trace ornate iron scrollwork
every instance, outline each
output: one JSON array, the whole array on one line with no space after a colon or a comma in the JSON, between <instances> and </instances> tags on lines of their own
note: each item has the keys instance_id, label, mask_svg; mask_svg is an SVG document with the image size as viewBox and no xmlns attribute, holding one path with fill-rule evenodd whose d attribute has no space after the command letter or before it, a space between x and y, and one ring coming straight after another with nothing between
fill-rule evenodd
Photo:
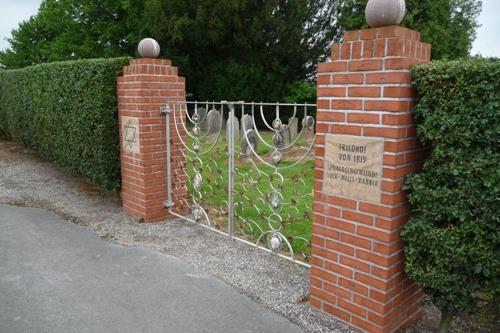
<instances>
[{"instance_id":1,"label":"ornate iron scrollwork","mask_svg":"<svg viewBox=\"0 0 500 333\"><path fill-rule=\"evenodd\" d=\"M168 175L187 178L190 199L188 216L181 216L185 219L225 234L232 238L240 240L293 260L307 260L307 253L298 258L292 242L309 242L303 237L286 235L285 228L299 219L309 219L311 215L312 189L306 193L298 193L293 183L305 184L303 177L313 170L299 168L311 154L315 139L314 132L315 121L313 117L306 113L316 105L297 104L226 102L184 102L167 105L173 115L174 131L167 127L167 140L177 134L183 147L183 157L187 163L182 175ZM280 116L281 108L294 108L290 123L285 124ZM300 133L295 133L299 123L297 117L299 108L303 109L303 119ZM266 119L265 107L275 109L271 124ZM299 202L304 203L307 210L301 213L297 207ZM240 159L235 161L239 143L241 143ZM225 189L227 196L224 200L214 201L221 198L221 194ZM304 143L305 133L309 133L310 142ZM225 115L229 115L226 126L223 126ZM287 161L287 155L290 151L294 157ZM257 126L258 117L264 131ZM236 132L242 135L240 141L236 136ZM238 123L241 118L241 133ZM298 172L289 176L292 170ZM175 214L174 208L170 208L171 212Z\"/></svg>"}]
</instances>

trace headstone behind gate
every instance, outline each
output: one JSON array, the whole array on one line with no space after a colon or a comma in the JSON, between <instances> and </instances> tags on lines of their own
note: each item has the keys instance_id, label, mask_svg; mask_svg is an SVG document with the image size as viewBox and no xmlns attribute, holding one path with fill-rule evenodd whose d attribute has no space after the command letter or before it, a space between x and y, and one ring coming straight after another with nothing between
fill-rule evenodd
<instances>
[{"instance_id":1,"label":"headstone behind gate","mask_svg":"<svg viewBox=\"0 0 500 333\"><path fill-rule=\"evenodd\" d=\"M297 137L298 129L298 118L296 117L290 117L288 121L288 125L290 137L291 142L292 141Z\"/></svg>"},{"instance_id":2,"label":"headstone behind gate","mask_svg":"<svg viewBox=\"0 0 500 333\"><path fill-rule=\"evenodd\" d=\"M233 128L233 138L235 142L238 140L239 140L240 134L240 130L239 121L237 117L233 115L233 119L234 123ZM230 119L229 118L226 122L226 141L229 141L229 123Z\"/></svg>"},{"instance_id":3,"label":"headstone behind gate","mask_svg":"<svg viewBox=\"0 0 500 333\"><path fill-rule=\"evenodd\" d=\"M241 138L241 150L240 155L246 157L250 158L254 155L252 149L252 147L255 152L257 150L258 146L259 139L254 129L247 129L245 133L242 133Z\"/></svg>"},{"instance_id":4,"label":"headstone behind gate","mask_svg":"<svg viewBox=\"0 0 500 333\"><path fill-rule=\"evenodd\" d=\"M206 132L208 140L216 140L219 134L219 133L222 129L222 123L223 121L222 116L220 111L215 109L213 109L208 112L206 122L207 120L207 132Z\"/></svg>"},{"instance_id":5,"label":"headstone behind gate","mask_svg":"<svg viewBox=\"0 0 500 333\"><path fill-rule=\"evenodd\" d=\"M314 130L314 118L310 116L307 116L303 118L302 123L303 130L302 135L302 141L305 142L310 142L313 140L315 135Z\"/></svg>"},{"instance_id":6,"label":"headstone behind gate","mask_svg":"<svg viewBox=\"0 0 500 333\"><path fill-rule=\"evenodd\" d=\"M248 114L244 114L241 119L241 133L245 133L245 131L249 129L253 129L253 120L252 116Z\"/></svg>"},{"instance_id":7,"label":"headstone behind gate","mask_svg":"<svg viewBox=\"0 0 500 333\"><path fill-rule=\"evenodd\" d=\"M251 157L253 154L250 148L248 143L250 143L254 149L257 149L258 143L258 138L256 133L254 129L253 118L250 114L244 114L241 119L241 128L240 151L240 156L247 157ZM248 141L247 143L246 136L248 136Z\"/></svg>"}]
</instances>

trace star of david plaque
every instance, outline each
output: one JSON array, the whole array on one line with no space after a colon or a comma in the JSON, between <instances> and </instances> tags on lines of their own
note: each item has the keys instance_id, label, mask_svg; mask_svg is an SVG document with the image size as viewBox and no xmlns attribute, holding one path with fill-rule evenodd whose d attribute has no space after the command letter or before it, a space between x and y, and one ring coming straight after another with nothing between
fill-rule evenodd
<instances>
[{"instance_id":1,"label":"star of david plaque","mask_svg":"<svg viewBox=\"0 0 500 333\"><path fill-rule=\"evenodd\" d=\"M122 134L123 132L122 146L123 150L127 153L140 153L139 136L139 122L138 118L134 117L122 117Z\"/></svg>"}]
</instances>

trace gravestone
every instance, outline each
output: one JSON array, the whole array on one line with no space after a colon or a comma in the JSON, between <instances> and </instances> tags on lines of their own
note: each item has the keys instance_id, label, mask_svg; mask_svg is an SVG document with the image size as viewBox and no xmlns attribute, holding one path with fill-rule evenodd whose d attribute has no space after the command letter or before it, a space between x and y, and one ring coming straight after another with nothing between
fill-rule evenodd
<instances>
[{"instance_id":1,"label":"gravestone","mask_svg":"<svg viewBox=\"0 0 500 333\"><path fill-rule=\"evenodd\" d=\"M289 145L291 142L291 136L290 127L289 129L288 125L282 124L280 128L279 134L280 134L282 139L281 139L279 144L278 145L279 147L283 147Z\"/></svg>"},{"instance_id":2,"label":"gravestone","mask_svg":"<svg viewBox=\"0 0 500 333\"><path fill-rule=\"evenodd\" d=\"M222 116L219 110L213 109L208 112L206 119L207 123L207 138L211 140L216 140L222 128L222 123L223 121Z\"/></svg>"},{"instance_id":3,"label":"gravestone","mask_svg":"<svg viewBox=\"0 0 500 333\"><path fill-rule=\"evenodd\" d=\"M249 129L253 129L253 120L252 116L248 114L244 114L242 117L241 122L241 133L243 133L247 130Z\"/></svg>"},{"instance_id":4,"label":"gravestone","mask_svg":"<svg viewBox=\"0 0 500 333\"><path fill-rule=\"evenodd\" d=\"M246 132L242 133L241 138L241 150L240 155L244 157L248 157L249 158L253 156L253 154L252 149L249 147L251 146L255 152L258 148L258 144L259 140L255 130L251 129L247 129Z\"/></svg>"},{"instance_id":5,"label":"gravestone","mask_svg":"<svg viewBox=\"0 0 500 333\"><path fill-rule=\"evenodd\" d=\"M290 117L288 121L288 125L290 137L291 142L292 141L297 137L298 129L298 118L296 117Z\"/></svg>"},{"instance_id":6,"label":"gravestone","mask_svg":"<svg viewBox=\"0 0 500 333\"><path fill-rule=\"evenodd\" d=\"M315 121L313 117L309 116L306 116L302 121L303 132L302 136L302 140L305 142L311 142L314 138L315 134L314 131L314 127Z\"/></svg>"},{"instance_id":7,"label":"gravestone","mask_svg":"<svg viewBox=\"0 0 500 333\"><path fill-rule=\"evenodd\" d=\"M233 115L233 122L234 120L233 129L233 135L234 141L235 143L238 139L239 141L240 132L239 121L237 117ZM229 141L229 118L226 122L226 141Z\"/></svg>"},{"instance_id":8,"label":"gravestone","mask_svg":"<svg viewBox=\"0 0 500 333\"><path fill-rule=\"evenodd\" d=\"M276 147L281 148L288 146L290 144L292 140L291 133L289 126L290 125L281 124L278 129L273 136L273 143Z\"/></svg>"}]
</instances>

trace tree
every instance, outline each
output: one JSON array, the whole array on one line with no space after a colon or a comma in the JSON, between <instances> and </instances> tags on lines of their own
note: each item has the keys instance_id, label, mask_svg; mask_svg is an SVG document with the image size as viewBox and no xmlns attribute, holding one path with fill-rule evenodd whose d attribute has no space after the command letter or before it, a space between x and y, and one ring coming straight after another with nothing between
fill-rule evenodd
<instances>
[{"instance_id":1,"label":"tree","mask_svg":"<svg viewBox=\"0 0 500 333\"><path fill-rule=\"evenodd\" d=\"M115 0L43 0L38 13L14 29L9 40L11 48L0 53L0 67L17 68L43 62L86 58L134 56L139 39L149 36L158 40L162 48L162 56L171 57L187 78L187 89L196 99L279 100L292 95L291 91L299 85L298 81L313 81L317 63L328 56L330 43L341 41L343 31L366 27L364 12L367 0ZM481 0L407 0L407 15L402 25L421 31L423 40L432 43L434 59L461 57L468 55L475 36L476 20L481 7Z\"/></svg>"},{"instance_id":2,"label":"tree","mask_svg":"<svg viewBox=\"0 0 500 333\"><path fill-rule=\"evenodd\" d=\"M138 34L143 0L82 0L78 1L66 0L43 0L37 14L26 21L21 23L18 28L12 31L12 36L9 40L11 48L0 53L0 61L6 68L18 68L44 62L77 59L107 57L115 57L125 55L133 55L139 38Z\"/></svg>"},{"instance_id":3,"label":"tree","mask_svg":"<svg viewBox=\"0 0 500 333\"><path fill-rule=\"evenodd\" d=\"M14 30L10 41L12 48L0 54L0 63L9 68L17 68L42 62L95 57L110 57L134 54L139 37L151 36L158 40L162 48L162 55L172 58L188 79L188 88L199 99L228 99L277 100L289 95L289 91L296 81L307 79L312 80L318 60L328 54L328 47L339 31L334 13L338 1L318 0L226 0L143 0L139 1L125 0L44 0L37 14Z\"/></svg>"},{"instance_id":4,"label":"tree","mask_svg":"<svg viewBox=\"0 0 500 333\"><path fill-rule=\"evenodd\" d=\"M0 52L0 63L2 67L13 68L20 68L38 63L44 62L44 58L41 52L39 40L43 39L43 35L40 30L37 20L32 16L29 20L22 22L19 26L19 28L12 31L12 37L8 39L9 43L11 44L11 48Z\"/></svg>"},{"instance_id":5,"label":"tree","mask_svg":"<svg viewBox=\"0 0 500 333\"><path fill-rule=\"evenodd\" d=\"M163 54L174 59L188 79L188 89L199 99L215 99L278 100L287 94L289 87L294 81L306 79L314 73L314 68L320 57L328 54L327 50L337 31L336 22L332 13L335 9L334 2L322 0L291 0L287 1L273 0L230 0L226 1L210 0L151 0L146 3L144 20L146 33L157 39L164 48Z\"/></svg>"},{"instance_id":6,"label":"tree","mask_svg":"<svg viewBox=\"0 0 500 333\"><path fill-rule=\"evenodd\" d=\"M422 41L432 44L432 59L455 59L468 56L472 47L472 44L476 37L476 30L478 26L477 19L482 7L482 1L478 0L406 0L407 13L401 25L420 32ZM339 14L340 26L346 30L350 30L364 28L368 27L364 17L364 10L368 0L347 0L341 5Z\"/></svg>"}]
</instances>

